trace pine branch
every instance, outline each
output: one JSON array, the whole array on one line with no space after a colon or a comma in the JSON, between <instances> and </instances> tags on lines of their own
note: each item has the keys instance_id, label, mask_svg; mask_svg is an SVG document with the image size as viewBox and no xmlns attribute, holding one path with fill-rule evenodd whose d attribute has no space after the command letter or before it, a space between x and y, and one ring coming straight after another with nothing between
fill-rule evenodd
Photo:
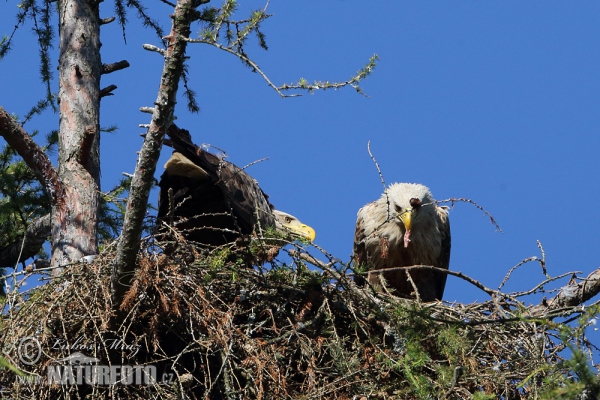
<instances>
[{"instance_id":1,"label":"pine branch","mask_svg":"<svg viewBox=\"0 0 600 400\"><path fill-rule=\"evenodd\" d=\"M17 264L34 256L39 252L42 246L47 239L51 232L51 221L50 214L37 219L28 226L23 238L6 246L0 250L0 268L14 268Z\"/></svg>"},{"instance_id":2,"label":"pine branch","mask_svg":"<svg viewBox=\"0 0 600 400\"><path fill-rule=\"evenodd\" d=\"M183 71L187 43L186 39L190 33L190 26L196 13L195 8L199 5L197 1L191 0L179 0L174 12L171 32L165 39L169 44L165 52L165 60L162 75L160 80L161 84L155 105L150 126L144 140L134 175L132 180L121 237L118 244L111 281L113 304L117 311L133 277L141 238L144 217L157 163L165 134L172 122L178 87Z\"/></svg>"},{"instance_id":3,"label":"pine branch","mask_svg":"<svg viewBox=\"0 0 600 400\"><path fill-rule=\"evenodd\" d=\"M595 296L600 293L600 267L591 273L579 283L577 283L574 276L569 284L561 288L560 292L553 298L549 300L544 299L541 303L530 309L530 314L534 316L542 315L559 309L577 307L583 305L583 303L591 299Z\"/></svg>"},{"instance_id":4,"label":"pine branch","mask_svg":"<svg viewBox=\"0 0 600 400\"><path fill-rule=\"evenodd\" d=\"M52 164L42 148L34 142L30 135L16 122L14 118L0 106L0 135L3 136L7 143L15 149L25 162L31 169L49 196L53 204L62 201L65 191L64 186Z\"/></svg>"},{"instance_id":5,"label":"pine branch","mask_svg":"<svg viewBox=\"0 0 600 400\"><path fill-rule=\"evenodd\" d=\"M129 63L126 59L121 61L109 64L102 64L102 68L101 73L104 74L108 74L122 69L127 68L131 65Z\"/></svg>"}]
</instances>

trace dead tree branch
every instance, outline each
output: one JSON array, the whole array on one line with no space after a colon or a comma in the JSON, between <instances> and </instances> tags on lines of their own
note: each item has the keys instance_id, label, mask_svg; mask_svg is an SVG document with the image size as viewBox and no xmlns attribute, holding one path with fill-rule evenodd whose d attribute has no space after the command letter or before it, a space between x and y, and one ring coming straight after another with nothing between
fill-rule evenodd
<instances>
[{"instance_id":1,"label":"dead tree branch","mask_svg":"<svg viewBox=\"0 0 600 400\"><path fill-rule=\"evenodd\" d=\"M58 202L63 198L65 189L55 169L41 147L35 143L31 137L15 120L5 109L0 106L0 134L6 141L9 145L15 149L35 175L44 188L52 203Z\"/></svg>"},{"instance_id":2,"label":"dead tree branch","mask_svg":"<svg viewBox=\"0 0 600 400\"><path fill-rule=\"evenodd\" d=\"M20 262L32 257L37 254L51 232L51 223L50 214L37 219L28 226L23 238L6 246L0 250L0 268L8 267L13 268Z\"/></svg>"},{"instance_id":3,"label":"dead tree branch","mask_svg":"<svg viewBox=\"0 0 600 400\"><path fill-rule=\"evenodd\" d=\"M187 43L186 39L190 33L190 26L195 17L195 7L199 6L200 2L191 0L179 0L175 8L171 32L165 39L168 43L160 86L150 126L144 140L131 184L130 193L125 216L122 233L118 244L111 281L111 287L113 299L113 307L118 309L130 282L134 275L137 256L140 245L143 220L146 213L146 207L165 133L172 124L178 86L183 70Z\"/></svg>"},{"instance_id":4,"label":"dead tree branch","mask_svg":"<svg viewBox=\"0 0 600 400\"><path fill-rule=\"evenodd\" d=\"M104 74L108 74L122 69L127 68L131 65L129 63L126 59L121 61L109 64L102 64L102 68L101 73Z\"/></svg>"},{"instance_id":5,"label":"dead tree branch","mask_svg":"<svg viewBox=\"0 0 600 400\"><path fill-rule=\"evenodd\" d=\"M486 210L481 206L474 201L470 199L464 198L450 198L448 199L435 201L439 204L444 203L450 203L452 208L456 202L464 202L472 204L483 212L489 218L491 223L495 226L496 230L503 233L501 228L495 220L492 214Z\"/></svg>"},{"instance_id":6,"label":"dead tree branch","mask_svg":"<svg viewBox=\"0 0 600 400\"><path fill-rule=\"evenodd\" d=\"M549 300L545 300L530 310L531 315L535 315L544 314L559 309L567 307L576 307L591 299L600 292L600 267L591 273L584 279L578 283L573 278L569 284L561 288L560 292L553 298Z\"/></svg>"}]
</instances>

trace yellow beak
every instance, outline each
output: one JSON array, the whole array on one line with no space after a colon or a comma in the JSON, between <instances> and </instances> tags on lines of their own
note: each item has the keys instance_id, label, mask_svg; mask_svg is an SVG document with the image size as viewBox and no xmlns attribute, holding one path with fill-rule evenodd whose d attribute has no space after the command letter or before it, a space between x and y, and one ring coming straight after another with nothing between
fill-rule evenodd
<instances>
[{"instance_id":1,"label":"yellow beak","mask_svg":"<svg viewBox=\"0 0 600 400\"><path fill-rule=\"evenodd\" d=\"M411 226L413 214L416 211L413 209L400 213L399 217L402 221L407 231L411 231Z\"/></svg>"},{"instance_id":2,"label":"yellow beak","mask_svg":"<svg viewBox=\"0 0 600 400\"><path fill-rule=\"evenodd\" d=\"M314 229L311 227L305 224L289 224L291 225L284 224L285 227L289 229L293 232L302 237L309 240L310 242L314 241L316 237L316 233Z\"/></svg>"},{"instance_id":3,"label":"yellow beak","mask_svg":"<svg viewBox=\"0 0 600 400\"><path fill-rule=\"evenodd\" d=\"M276 229L282 233L286 234L286 231L309 241L313 242L316 237L316 233L313 228L301 222L295 217L287 213L276 210L272 210L276 220Z\"/></svg>"}]
</instances>

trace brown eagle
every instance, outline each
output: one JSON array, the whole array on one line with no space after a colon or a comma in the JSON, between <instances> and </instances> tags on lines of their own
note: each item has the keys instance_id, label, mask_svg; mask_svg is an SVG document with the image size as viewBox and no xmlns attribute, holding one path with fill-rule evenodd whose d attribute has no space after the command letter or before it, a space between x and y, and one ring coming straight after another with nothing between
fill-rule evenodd
<instances>
[{"instance_id":1,"label":"brown eagle","mask_svg":"<svg viewBox=\"0 0 600 400\"><path fill-rule=\"evenodd\" d=\"M358 212L354 243L354 263L368 267L371 270L376 270L417 265L426 265L449 269L451 238L447 207L438 206L433 198L429 189L425 185L408 183L395 183L390 185L379 199L362 207ZM415 269L409 272L422 301L442 300L447 274L425 269ZM414 289L403 269L396 269L392 271L379 273L368 273L367 280L376 287L382 288L381 276L385 281L387 287L395 289L394 294L404 297L414 297Z\"/></svg>"},{"instance_id":2,"label":"brown eagle","mask_svg":"<svg viewBox=\"0 0 600 400\"><path fill-rule=\"evenodd\" d=\"M314 229L302 223L290 214L275 210L256 181L242 169L204 150L192 142L189 132L172 125L167 134L170 138L165 140L165 144L174 148L174 152L165 165L165 171L161 177L159 184L160 189L158 211L158 219L177 229L188 240L199 244L208 249L233 242L244 235L263 232L272 227L280 232L312 241L316 238Z\"/></svg>"}]
</instances>

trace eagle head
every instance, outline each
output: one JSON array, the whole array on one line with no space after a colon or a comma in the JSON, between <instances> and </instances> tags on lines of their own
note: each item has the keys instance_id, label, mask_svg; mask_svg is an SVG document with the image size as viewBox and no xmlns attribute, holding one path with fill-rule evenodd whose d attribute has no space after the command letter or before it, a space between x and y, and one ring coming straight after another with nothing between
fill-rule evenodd
<instances>
[{"instance_id":1,"label":"eagle head","mask_svg":"<svg viewBox=\"0 0 600 400\"><path fill-rule=\"evenodd\" d=\"M422 221L430 219L431 214L435 213L434 206L434 201L430 191L426 186L420 184L406 183L394 183L387 189L386 194L389 202L390 214L396 216L400 226L404 232L404 247L407 247L411 241L410 237L413 230L418 228Z\"/></svg>"}]
</instances>

